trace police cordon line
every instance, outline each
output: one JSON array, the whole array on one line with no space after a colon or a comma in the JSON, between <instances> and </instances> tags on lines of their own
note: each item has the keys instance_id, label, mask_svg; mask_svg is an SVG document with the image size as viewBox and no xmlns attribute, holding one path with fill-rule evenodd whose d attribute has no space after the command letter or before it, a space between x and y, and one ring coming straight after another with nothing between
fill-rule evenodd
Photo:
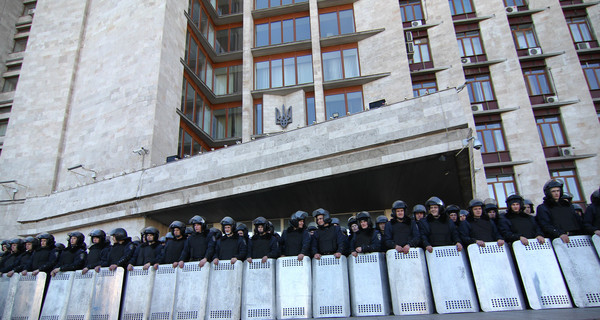
<instances>
[{"instance_id":1,"label":"police cordon line","mask_svg":"<svg viewBox=\"0 0 600 320\"><path fill-rule=\"evenodd\" d=\"M67 247L57 244L50 233L2 242L3 253L0 262L0 313L3 319L222 319L278 319L420 314L559 308L600 306L600 189L594 192L584 214L572 204L560 180L550 180L543 186L544 200L537 208L515 193L506 198L507 212L499 213L496 203L472 199L466 211L454 205L445 206L441 199L432 196L424 205L413 206L413 217L409 216L407 204L401 200L393 202L390 222L385 216L378 216L373 223L370 213L363 211L348 219L349 237L327 210L320 208L311 212L316 223L307 224L308 212L298 211L290 216L289 227L279 236L266 218L260 216L253 221L253 235L249 236L248 228L227 216L220 221L222 229L208 228L204 217L194 216L188 222L191 228L181 221L171 222L169 234L162 238L155 226L142 229L140 244L134 243L122 227L109 231L110 241L103 230L90 231L91 244L88 249L82 232L69 232Z\"/></svg>"}]
</instances>

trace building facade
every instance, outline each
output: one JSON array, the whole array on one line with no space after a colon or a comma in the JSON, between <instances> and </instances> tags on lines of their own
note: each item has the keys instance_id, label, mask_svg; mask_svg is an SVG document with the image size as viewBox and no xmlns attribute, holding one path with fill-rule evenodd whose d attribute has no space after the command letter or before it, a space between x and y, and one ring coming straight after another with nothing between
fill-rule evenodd
<instances>
[{"instance_id":1,"label":"building facade","mask_svg":"<svg viewBox=\"0 0 600 320\"><path fill-rule=\"evenodd\" d=\"M320 206L343 218L361 210L385 214L394 200L403 199L412 207L434 195L464 207L472 197L496 199L501 208L507 195L517 192L540 204L543 184L552 177L562 179L574 202L584 204L599 184L600 51L596 29L600 28L600 8L594 0L451 0L447 1L401 0L363 0L188 0L158 1L6 0L0 27L0 66L4 69L0 99L0 168L2 237L30 235L46 230L61 235L69 231L122 226L133 234L149 224L165 230L172 220L186 220L199 213L215 224L226 214L241 222L261 215L273 220L277 230L286 227L286 218L298 209L310 212Z\"/></svg>"}]
</instances>

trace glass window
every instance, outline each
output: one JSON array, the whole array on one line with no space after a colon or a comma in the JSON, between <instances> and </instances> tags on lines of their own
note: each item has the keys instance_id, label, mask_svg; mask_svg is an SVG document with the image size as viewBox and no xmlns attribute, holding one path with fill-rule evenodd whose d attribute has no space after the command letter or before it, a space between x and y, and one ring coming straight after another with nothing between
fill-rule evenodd
<instances>
[{"instance_id":1,"label":"glass window","mask_svg":"<svg viewBox=\"0 0 600 320\"><path fill-rule=\"evenodd\" d=\"M15 39L13 50L14 53L18 52L22 52L26 50L27 42L28 38L21 38L16 40Z\"/></svg>"},{"instance_id":2,"label":"glass window","mask_svg":"<svg viewBox=\"0 0 600 320\"><path fill-rule=\"evenodd\" d=\"M256 34L255 43L256 47L286 43L310 39L310 30L309 17L299 17L301 18L290 19L279 21L273 21L269 23L259 24L256 25Z\"/></svg>"},{"instance_id":3,"label":"glass window","mask_svg":"<svg viewBox=\"0 0 600 320\"><path fill-rule=\"evenodd\" d=\"M461 57L465 57L479 55L483 54L483 48L481 42L480 35L479 31L472 31L468 32L462 33L457 33L457 40Z\"/></svg>"},{"instance_id":4,"label":"glass window","mask_svg":"<svg viewBox=\"0 0 600 320\"><path fill-rule=\"evenodd\" d=\"M189 43L188 65L194 72L197 72L197 66L198 60L197 62L198 45L192 37Z\"/></svg>"},{"instance_id":5,"label":"glass window","mask_svg":"<svg viewBox=\"0 0 600 320\"><path fill-rule=\"evenodd\" d=\"M229 0L219 0L218 3L217 9L217 13L220 15L226 15L230 13Z\"/></svg>"},{"instance_id":6,"label":"glass window","mask_svg":"<svg viewBox=\"0 0 600 320\"><path fill-rule=\"evenodd\" d=\"M207 71L206 80L205 84L206 84L208 88L212 90L213 78L213 68L211 64L209 62L207 65Z\"/></svg>"},{"instance_id":7,"label":"glass window","mask_svg":"<svg viewBox=\"0 0 600 320\"><path fill-rule=\"evenodd\" d=\"M242 106L228 109L228 120L227 133L227 137L241 137L242 133Z\"/></svg>"},{"instance_id":8,"label":"glass window","mask_svg":"<svg viewBox=\"0 0 600 320\"><path fill-rule=\"evenodd\" d=\"M351 92L338 94L326 95L325 100L326 115L328 119L336 118L345 116L349 113L352 114L364 110L362 98L362 92L358 91L359 92Z\"/></svg>"},{"instance_id":9,"label":"glass window","mask_svg":"<svg viewBox=\"0 0 600 320\"><path fill-rule=\"evenodd\" d=\"M255 88L256 90L269 88L270 86L270 78L269 65L269 61L266 61L262 62L257 62L255 65Z\"/></svg>"},{"instance_id":10,"label":"glass window","mask_svg":"<svg viewBox=\"0 0 600 320\"><path fill-rule=\"evenodd\" d=\"M204 107L204 103L201 96L198 94L196 94L195 111L195 124L200 128L202 128L203 118Z\"/></svg>"},{"instance_id":11,"label":"glass window","mask_svg":"<svg viewBox=\"0 0 600 320\"><path fill-rule=\"evenodd\" d=\"M342 63L341 56L341 51L333 51L331 52L325 52L321 55L323 55L323 59L324 79L326 81L340 79L344 78L343 77Z\"/></svg>"},{"instance_id":12,"label":"glass window","mask_svg":"<svg viewBox=\"0 0 600 320\"><path fill-rule=\"evenodd\" d=\"M256 47L265 46L269 45L269 24L267 23L265 24L260 24L256 25L256 34L255 43Z\"/></svg>"},{"instance_id":13,"label":"glass window","mask_svg":"<svg viewBox=\"0 0 600 320\"><path fill-rule=\"evenodd\" d=\"M287 86L295 85L296 83L296 66L295 59L296 58L293 57L289 58L285 58L284 61L284 74L285 76L284 81L284 85Z\"/></svg>"},{"instance_id":14,"label":"glass window","mask_svg":"<svg viewBox=\"0 0 600 320\"><path fill-rule=\"evenodd\" d=\"M270 23L270 38L271 44L280 44L282 41L281 25L281 21L276 21L278 22L274 22Z\"/></svg>"},{"instance_id":15,"label":"glass window","mask_svg":"<svg viewBox=\"0 0 600 320\"><path fill-rule=\"evenodd\" d=\"M491 80L489 75L478 75L476 76L466 77L466 82L470 100L472 103L479 102L491 101L495 100Z\"/></svg>"},{"instance_id":16,"label":"glass window","mask_svg":"<svg viewBox=\"0 0 600 320\"><path fill-rule=\"evenodd\" d=\"M305 56L300 56L296 58L297 63L298 75L298 84L308 83L312 83L313 81L312 55L307 55Z\"/></svg>"},{"instance_id":17,"label":"glass window","mask_svg":"<svg viewBox=\"0 0 600 320\"><path fill-rule=\"evenodd\" d=\"M204 108L203 124L201 128L206 132L210 132L211 115L211 111L212 111L209 105L205 103Z\"/></svg>"},{"instance_id":18,"label":"glass window","mask_svg":"<svg viewBox=\"0 0 600 320\"><path fill-rule=\"evenodd\" d=\"M316 115L315 102L315 98L313 97L307 97L306 100L306 109L307 125L311 125L316 123Z\"/></svg>"},{"instance_id":19,"label":"glass window","mask_svg":"<svg viewBox=\"0 0 600 320\"><path fill-rule=\"evenodd\" d=\"M8 120L4 120L0 121L0 137L2 137L6 135L6 132L8 124Z\"/></svg>"},{"instance_id":20,"label":"glass window","mask_svg":"<svg viewBox=\"0 0 600 320\"><path fill-rule=\"evenodd\" d=\"M199 26L201 34L206 38L207 37L208 37L207 31L208 29L208 18L205 12L203 11L201 11L201 15L200 26Z\"/></svg>"},{"instance_id":21,"label":"glass window","mask_svg":"<svg viewBox=\"0 0 600 320\"><path fill-rule=\"evenodd\" d=\"M212 137L215 139L221 139L225 138L226 122L226 113L227 109L216 109L218 110L213 110L212 129Z\"/></svg>"},{"instance_id":22,"label":"glass window","mask_svg":"<svg viewBox=\"0 0 600 320\"><path fill-rule=\"evenodd\" d=\"M409 63L418 63L429 62L431 61L428 43L428 38L422 38L420 39L415 39L413 43L413 52L412 57L409 57Z\"/></svg>"},{"instance_id":23,"label":"glass window","mask_svg":"<svg viewBox=\"0 0 600 320\"><path fill-rule=\"evenodd\" d=\"M532 69L530 70L525 70L524 75L526 82L529 95L532 96L546 94L551 94L552 92L545 69Z\"/></svg>"},{"instance_id":24,"label":"glass window","mask_svg":"<svg viewBox=\"0 0 600 320\"><path fill-rule=\"evenodd\" d=\"M456 15L474 12L473 7L470 0L449 0L449 3L452 15Z\"/></svg>"},{"instance_id":25,"label":"glass window","mask_svg":"<svg viewBox=\"0 0 600 320\"><path fill-rule=\"evenodd\" d=\"M354 33L355 31L354 21L353 10L345 10L339 12L340 34L345 34Z\"/></svg>"},{"instance_id":26,"label":"glass window","mask_svg":"<svg viewBox=\"0 0 600 320\"><path fill-rule=\"evenodd\" d=\"M574 170L564 170L560 171L555 171L551 172L551 175L554 179L563 181L563 191L571 193L573 196L573 202L583 201L579 187L578 177Z\"/></svg>"},{"instance_id":27,"label":"glass window","mask_svg":"<svg viewBox=\"0 0 600 320\"><path fill-rule=\"evenodd\" d=\"M321 37L328 37L342 34L355 33L353 10L351 8L350 10L336 11L335 12L323 13L319 15L320 29Z\"/></svg>"},{"instance_id":28,"label":"glass window","mask_svg":"<svg viewBox=\"0 0 600 320\"><path fill-rule=\"evenodd\" d=\"M238 93L242 91L243 72L243 68L241 64L236 66L230 66L229 69L229 84L228 93L230 94L234 93Z\"/></svg>"},{"instance_id":29,"label":"glass window","mask_svg":"<svg viewBox=\"0 0 600 320\"><path fill-rule=\"evenodd\" d=\"M536 121L541 142L543 147L553 146L566 145L559 116L552 116L548 117L536 118Z\"/></svg>"},{"instance_id":30,"label":"glass window","mask_svg":"<svg viewBox=\"0 0 600 320\"><path fill-rule=\"evenodd\" d=\"M289 20L285 20L282 22L283 34L283 42L285 43L294 41L294 20L292 19L287 19Z\"/></svg>"},{"instance_id":31,"label":"glass window","mask_svg":"<svg viewBox=\"0 0 600 320\"><path fill-rule=\"evenodd\" d=\"M198 50L197 74L198 74L201 81L204 82L206 81L205 67L206 63L206 58L203 52Z\"/></svg>"},{"instance_id":32,"label":"glass window","mask_svg":"<svg viewBox=\"0 0 600 320\"><path fill-rule=\"evenodd\" d=\"M344 72L344 78L356 77L360 76L358 58L358 53L356 48L351 49L343 50Z\"/></svg>"},{"instance_id":33,"label":"glass window","mask_svg":"<svg viewBox=\"0 0 600 320\"><path fill-rule=\"evenodd\" d=\"M363 111L362 92L351 92L346 94L347 102L347 112L351 113L351 114Z\"/></svg>"},{"instance_id":34,"label":"glass window","mask_svg":"<svg viewBox=\"0 0 600 320\"><path fill-rule=\"evenodd\" d=\"M525 6L526 4L524 0L504 0L505 7L512 6Z\"/></svg>"},{"instance_id":35,"label":"glass window","mask_svg":"<svg viewBox=\"0 0 600 320\"><path fill-rule=\"evenodd\" d=\"M263 112L262 103L256 103L254 109L254 126L255 126L254 130L254 134L262 134L263 132Z\"/></svg>"},{"instance_id":36,"label":"glass window","mask_svg":"<svg viewBox=\"0 0 600 320\"><path fill-rule=\"evenodd\" d=\"M580 42L592 41L593 40L587 20L585 17L579 17L575 18L566 19L570 29L573 40L575 43Z\"/></svg>"},{"instance_id":37,"label":"glass window","mask_svg":"<svg viewBox=\"0 0 600 320\"><path fill-rule=\"evenodd\" d=\"M218 68L214 70L215 80L215 84L214 93L217 95L223 95L227 94L227 67L222 67L224 68Z\"/></svg>"},{"instance_id":38,"label":"glass window","mask_svg":"<svg viewBox=\"0 0 600 320\"><path fill-rule=\"evenodd\" d=\"M187 82L187 89L185 105L184 114L187 118L193 121L194 112L194 108L195 92L191 84Z\"/></svg>"},{"instance_id":39,"label":"glass window","mask_svg":"<svg viewBox=\"0 0 600 320\"><path fill-rule=\"evenodd\" d=\"M269 7L269 0L256 0L255 9L264 9Z\"/></svg>"},{"instance_id":40,"label":"glass window","mask_svg":"<svg viewBox=\"0 0 600 320\"><path fill-rule=\"evenodd\" d=\"M532 24L524 24L522 25L515 25L511 26L511 29L515 43L518 49L526 49L531 48L538 47L533 26Z\"/></svg>"},{"instance_id":41,"label":"glass window","mask_svg":"<svg viewBox=\"0 0 600 320\"><path fill-rule=\"evenodd\" d=\"M271 86L272 88L281 87L283 86L283 73L282 62L281 58L276 60L272 60L271 63Z\"/></svg>"},{"instance_id":42,"label":"glass window","mask_svg":"<svg viewBox=\"0 0 600 320\"><path fill-rule=\"evenodd\" d=\"M295 19L296 27L296 41L299 41L306 40L310 39L310 22L309 17L300 17L302 18L297 18Z\"/></svg>"},{"instance_id":43,"label":"glass window","mask_svg":"<svg viewBox=\"0 0 600 320\"><path fill-rule=\"evenodd\" d=\"M229 31L228 29L224 29L222 30L217 30L216 36L215 49L216 52L219 53L227 52L228 50L229 36Z\"/></svg>"},{"instance_id":44,"label":"glass window","mask_svg":"<svg viewBox=\"0 0 600 320\"><path fill-rule=\"evenodd\" d=\"M182 154L185 156L191 156L192 154L192 137L188 133L184 131L183 134L183 147Z\"/></svg>"},{"instance_id":45,"label":"glass window","mask_svg":"<svg viewBox=\"0 0 600 320\"><path fill-rule=\"evenodd\" d=\"M600 89L600 62L594 62L592 63L582 63L582 67L590 90L596 90Z\"/></svg>"},{"instance_id":46,"label":"glass window","mask_svg":"<svg viewBox=\"0 0 600 320\"><path fill-rule=\"evenodd\" d=\"M437 85L435 80L431 80L433 81L425 81L413 83L412 88L413 86L413 97L417 97L433 93L437 91Z\"/></svg>"},{"instance_id":47,"label":"glass window","mask_svg":"<svg viewBox=\"0 0 600 320\"><path fill-rule=\"evenodd\" d=\"M234 51L242 51L243 33L242 27L238 27L236 28L231 28L230 31L229 47L229 51L233 52Z\"/></svg>"},{"instance_id":48,"label":"glass window","mask_svg":"<svg viewBox=\"0 0 600 320\"><path fill-rule=\"evenodd\" d=\"M408 22L416 20L423 20L423 14L421 0L411 0L405 1L400 0L400 8L402 20L404 22Z\"/></svg>"},{"instance_id":49,"label":"glass window","mask_svg":"<svg viewBox=\"0 0 600 320\"><path fill-rule=\"evenodd\" d=\"M488 153L495 152L506 151L506 149L504 141L502 128L500 123L488 123L490 124L477 125L476 127L478 138L483 144L483 148L482 153Z\"/></svg>"},{"instance_id":50,"label":"glass window","mask_svg":"<svg viewBox=\"0 0 600 320\"><path fill-rule=\"evenodd\" d=\"M497 201L499 208L506 208L506 199L509 195L517 193L515 186L516 185L514 179L512 175L498 175L500 176L487 177L487 180L489 196Z\"/></svg>"},{"instance_id":51,"label":"glass window","mask_svg":"<svg viewBox=\"0 0 600 320\"><path fill-rule=\"evenodd\" d=\"M275 59L268 61L264 61L255 63L256 75L255 89L275 88L279 87L312 82L312 58L310 54L306 56L292 57L281 59Z\"/></svg>"},{"instance_id":52,"label":"glass window","mask_svg":"<svg viewBox=\"0 0 600 320\"><path fill-rule=\"evenodd\" d=\"M18 80L18 76L12 76L14 77L10 77L4 78L4 84L2 90L2 92L8 92L15 91L17 87Z\"/></svg>"}]
</instances>

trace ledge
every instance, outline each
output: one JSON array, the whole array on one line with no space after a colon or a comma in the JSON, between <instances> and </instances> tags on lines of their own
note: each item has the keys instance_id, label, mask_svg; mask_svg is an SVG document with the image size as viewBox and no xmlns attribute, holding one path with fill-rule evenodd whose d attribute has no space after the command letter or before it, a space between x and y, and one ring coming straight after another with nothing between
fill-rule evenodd
<instances>
[{"instance_id":1,"label":"ledge","mask_svg":"<svg viewBox=\"0 0 600 320\"><path fill-rule=\"evenodd\" d=\"M589 1L591 2L586 2L578 4L576 4L561 6L561 7L563 10L568 9L566 10L577 9L581 9L590 7L596 5L600 3L600 1Z\"/></svg>"},{"instance_id":2,"label":"ledge","mask_svg":"<svg viewBox=\"0 0 600 320\"><path fill-rule=\"evenodd\" d=\"M252 48L251 50L253 57L258 57L276 54L298 51L307 50L311 50L312 46L312 43L310 39L300 41L281 44L259 47Z\"/></svg>"},{"instance_id":3,"label":"ledge","mask_svg":"<svg viewBox=\"0 0 600 320\"><path fill-rule=\"evenodd\" d=\"M359 0L318 0L317 4L318 6L318 8L324 8L342 5L347 4L351 4L358 1Z\"/></svg>"},{"instance_id":4,"label":"ledge","mask_svg":"<svg viewBox=\"0 0 600 320\"><path fill-rule=\"evenodd\" d=\"M480 111L477 111L473 112L474 117L475 116L486 115L491 115L502 114L502 113L514 111L520 109L515 107L513 108L503 108Z\"/></svg>"},{"instance_id":5,"label":"ledge","mask_svg":"<svg viewBox=\"0 0 600 320\"><path fill-rule=\"evenodd\" d=\"M446 70L450 68L451 67L448 66L444 67L437 67L425 69L418 70L416 71L412 71L410 72L411 76L428 74L437 73L437 72Z\"/></svg>"},{"instance_id":6,"label":"ledge","mask_svg":"<svg viewBox=\"0 0 600 320\"><path fill-rule=\"evenodd\" d=\"M531 160L525 160L521 161L516 161L500 162L490 163L484 164L484 168L494 168L499 167L514 166L528 164L534 162Z\"/></svg>"},{"instance_id":7,"label":"ledge","mask_svg":"<svg viewBox=\"0 0 600 320\"><path fill-rule=\"evenodd\" d=\"M384 31L386 28L379 28L381 29L370 30L335 36L327 37L320 40L321 47L325 47L345 44L358 42L362 40L366 39L379 33Z\"/></svg>"},{"instance_id":8,"label":"ledge","mask_svg":"<svg viewBox=\"0 0 600 320\"><path fill-rule=\"evenodd\" d=\"M594 47L596 48L582 49L576 49L576 52L579 54L598 53L600 52L600 47Z\"/></svg>"},{"instance_id":9,"label":"ledge","mask_svg":"<svg viewBox=\"0 0 600 320\"><path fill-rule=\"evenodd\" d=\"M243 51L237 51L220 54L216 53L214 48L210 45L205 37L201 33L199 29L193 22L190 16L185 11L185 15L188 20L188 24L200 42L200 44L205 50L208 54L208 58L213 62L217 63L236 60L241 60L243 56Z\"/></svg>"},{"instance_id":10,"label":"ledge","mask_svg":"<svg viewBox=\"0 0 600 320\"><path fill-rule=\"evenodd\" d=\"M392 74L388 72L389 73L383 73L371 75L355 77L353 78L335 80L325 81L323 83L323 89L326 90L340 88L353 86L362 85L384 78Z\"/></svg>"},{"instance_id":11,"label":"ledge","mask_svg":"<svg viewBox=\"0 0 600 320\"><path fill-rule=\"evenodd\" d=\"M212 21L216 25L221 25L233 23L238 22L243 22L243 12L225 15L221 16L217 13L215 8L212 5L209 0L201 0Z\"/></svg>"},{"instance_id":12,"label":"ledge","mask_svg":"<svg viewBox=\"0 0 600 320\"><path fill-rule=\"evenodd\" d=\"M556 52L544 53L535 55L531 55L523 56L519 57L519 61L526 61L543 59L551 57L553 57L565 54L565 51L559 51L561 52Z\"/></svg>"},{"instance_id":13,"label":"ledge","mask_svg":"<svg viewBox=\"0 0 600 320\"><path fill-rule=\"evenodd\" d=\"M287 5L279 6L271 8L260 9L252 11L252 18L257 19L266 18L276 16L289 14L293 13L309 11L309 1Z\"/></svg>"},{"instance_id":14,"label":"ledge","mask_svg":"<svg viewBox=\"0 0 600 320\"><path fill-rule=\"evenodd\" d=\"M466 19L454 20L453 23L455 25L460 25L473 23L478 22L492 18L494 17L492 16L482 16L478 17L470 18Z\"/></svg>"},{"instance_id":15,"label":"ledge","mask_svg":"<svg viewBox=\"0 0 600 320\"><path fill-rule=\"evenodd\" d=\"M404 27L404 31L415 31L424 30L438 26L441 23L433 23L431 24L427 23L419 26L413 26L405 28Z\"/></svg>"},{"instance_id":16,"label":"ledge","mask_svg":"<svg viewBox=\"0 0 600 320\"><path fill-rule=\"evenodd\" d=\"M545 11L547 9L530 9L528 10L518 11L510 13L506 13L509 18L513 17L526 16L533 15L533 14Z\"/></svg>"},{"instance_id":17,"label":"ledge","mask_svg":"<svg viewBox=\"0 0 600 320\"><path fill-rule=\"evenodd\" d=\"M495 60L490 60L486 61L469 63L462 63L463 69L476 68L488 66L500 63L507 61L507 59L493 59Z\"/></svg>"},{"instance_id":18,"label":"ledge","mask_svg":"<svg viewBox=\"0 0 600 320\"><path fill-rule=\"evenodd\" d=\"M595 154L586 154L570 156L563 156L546 158L546 162L556 162L570 160L576 160L590 158L595 157L598 155L594 153Z\"/></svg>"},{"instance_id":19,"label":"ledge","mask_svg":"<svg viewBox=\"0 0 600 320\"><path fill-rule=\"evenodd\" d=\"M544 109L560 107L573 104L579 103L581 101L578 99L576 100L569 100L561 101L550 103L538 104L532 105L532 109Z\"/></svg>"},{"instance_id":20,"label":"ledge","mask_svg":"<svg viewBox=\"0 0 600 320\"><path fill-rule=\"evenodd\" d=\"M234 138L215 140L203 130L198 127L195 123L188 118L178 109L175 109L177 113L181 118L194 132L196 134L210 147L213 148L219 148L221 147L235 145L238 141L241 142L242 138Z\"/></svg>"},{"instance_id":21,"label":"ledge","mask_svg":"<svg viewBox=\"0 0 600 320\"><path fill-rule=\"evenodd\" d=\"M265 94L279 95L283 96L299 90L303 90L306 92L310 92L314 91L314 83L312 82L310 83L297 85L284 87L274 88L256 90L250 91L254 99L261 98Z\"/></svg>"}]
</instances>

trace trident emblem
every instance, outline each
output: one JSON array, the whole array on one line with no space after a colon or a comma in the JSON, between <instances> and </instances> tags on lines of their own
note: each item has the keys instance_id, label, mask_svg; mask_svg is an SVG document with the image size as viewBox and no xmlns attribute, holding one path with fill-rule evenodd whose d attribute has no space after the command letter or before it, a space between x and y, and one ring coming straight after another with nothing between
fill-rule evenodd
<instances>
[{"instance_id":1,"label":"trident emblem","mask_svg":"<svg viewBox=\"0 0 600 320\"><path fill-rule=\"evenodd\" d=\"M285 129L288 125L288 124L292 123L292 106L289 107L286 112L285 106L283 105L282 104L281 111L278 109L276 109L276 124L280 125L281 127Z\"/></svg>"}]
</instances>

